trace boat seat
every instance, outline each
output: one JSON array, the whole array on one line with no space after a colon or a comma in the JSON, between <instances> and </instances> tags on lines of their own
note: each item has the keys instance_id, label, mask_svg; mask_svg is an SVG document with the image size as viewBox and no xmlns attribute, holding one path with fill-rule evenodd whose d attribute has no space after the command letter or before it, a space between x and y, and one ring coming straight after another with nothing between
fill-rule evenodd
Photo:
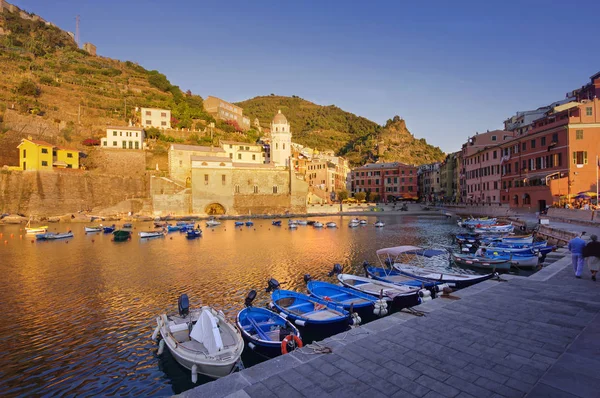
<instances>
[{"instance_id":1,"label":"boat seat","mask_svg":"<svg viewBox=\"0 0 600 398\"><path fill-rule=\"evenodd\" d=\"M169 325L169 330L171 333L175 333L188 330L188 326L187 323L181 323L179 324L173 324Z\"/></svg>"},{"instance_id":2,"label":"boat seat","mask_svg":"<svg viewBox=\"0 0 600 398\"><path fill-rule=\"evenodd\" d=\"M295 310L305 307L309 308L313 306L311 303L303 302L298 304L297 304L287 307L285 307L289 310Z\"/></svg>"},{"instance_id":3,"label":"boat seat","mask_svg":"<svg viewBox=\"0 0 600 398\"><path fill-rule=\"evenodd\" d=\"M265 327L271 328L269 327L274 326L279 326L279 324L275 322L271 321L268 321L264 322L257 322L256 325L257 326L263 330L267 329ZM254 329L254 325L250 324L249 324L245 326L244 327L245 330L249 330Z\"/></svg>"}]
</instances>

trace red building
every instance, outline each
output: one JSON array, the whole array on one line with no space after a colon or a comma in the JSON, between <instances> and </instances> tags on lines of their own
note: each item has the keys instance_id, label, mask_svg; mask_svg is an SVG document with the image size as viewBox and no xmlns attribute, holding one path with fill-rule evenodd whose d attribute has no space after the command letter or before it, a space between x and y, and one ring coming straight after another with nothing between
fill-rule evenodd
<instances>
[{"instance_id":1,"label":"red building","mask_svg":"<svg viewBox=\"0 0 600 398\"><path fill-rule=\"evenodd\" d=\"M371 194L377 194L380 200L387 203L393 201L397 198L411 199L418 200L417 179L417 167L397 162L392 163L375 163L369 164L356 168L351 171L350 181L352 193L363 192L371 192Z\"/></svg>"}]
</instances>

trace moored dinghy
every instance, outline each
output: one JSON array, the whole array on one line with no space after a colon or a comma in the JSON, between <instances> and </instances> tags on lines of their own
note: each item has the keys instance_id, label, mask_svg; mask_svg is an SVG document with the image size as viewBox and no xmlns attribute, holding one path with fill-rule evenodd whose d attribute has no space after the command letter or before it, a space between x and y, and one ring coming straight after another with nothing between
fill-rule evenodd
<instances>
[{"instance_id":1,"label":"moored dinghy","mask_svg":"<svg viewBox=\"0 0 600 398\"><path fill-rule=\"evenodd\" d=\"M205 306L198 310L189 311L189 298L184 293L178 300L179 314L163 314L156 318L157 326L152 336L155 340L160 333L161 339L159 343L158 356L163 353L165 345L179 364L191 371L192 382L196 384L198 373L214 378L218 378L230 374L239 360L243 350L244 344L242 337L237 328L226 320L224 314L216 311L209 306Z\"/></svg>"},{"instance_id":2,"label":"moored dinghy","mask_svg":"<svg viewBox=\"0 0 600 398\"><path fill-rule=\"evenodd\" d=\"M112 233L115 231L116 227L116 225L114 224L110 226L107 226L103 227L103 231L105 234Z\"/></svg>"},{"instance_id":3,"label":"moored dinghy","mask_svg":"<svg viewBox=\"0 0 600 398\"><path fill-rule=\"evenodd\" d=\"M468 267L472 267L495 271L499 270L508 271L510 270L511 264L509 260L497 259L492 259L484 257L480 257L469 254L452 253L452 258L455 264Z\"/></svg>"},{"instance_id":4,"label":"moored dinghy","mask_svg":"<svg viewBox=\"0 0 600 398\"><path fill-rule=\"evenodd\" d=\"M131 236L131 231L127 230L115 230L113 233L113 240L116 242L121 242L129 240Z\"/></svg>"},{"instance_id":5,"label":"moored dinghy","mask_svg":"<svg viewBox=\"0 0 600 398\"><path fill-rule=\"evenodd\" d=\"M74 236L72 232L70 231L69 231L65 233L53 233L37 234L35 235L37 240L56 240L72 238Z\"/></svg>"},{"instance_id":6,"label":"moored dinghy","mask_svg":"<svg viewBox=\"0 0 600 398\"><path fill-rule=\"evenodd\" d=\"M290 351L296 348L302 347L302 342L299 331L292 323L273 311L264 308L252 307L252 302L256 296L256 290L251 290L245 300L245 308L238 313L236 322L238 327L247 346L252 350L262 356L272 358Z\"/></svg>"},{"instance_id":7,"label":"moored dinghy","mask_svg":"<svg viewBox=\"0 0 600 398\"><path fill-rule=\"evenodd\" d=\"M140 238L144 239L151 238L164 237L165 235L164 231L142 231L144 232L139 232L139 234Z\"/></svg>"},{"instance_id":8,"label":"moored dinghy","mask_svg":"<svg viewBox=\"0 0 600 398\"><path fill-rule=\"evenodd\" d=\"M337 224L334 222L327 222L326 225L327 228L337 228Z\"/></svg>"},{"instance_id":9,"label":"moored dinghy","mask_svg":"<svg viewBox=\"0 0 600 398\"><path fill-rule=\"evenodd\" d=\"M316 228L323 228L323 224L321 222L317 221L316 220L313 224L313 227Z\"/></svg>"},{"instance_id":10,"label":"moored dinghy","mask_svg":"<svg viewBox=\"0 0 600 398\"><path fill-rule=\"evenodd\" d=\"M87 226L83 228L86 234L89 233L94 233L103 232L103 227L101 226L90 226L92 227Z\"/></svg>"},{"instance_id":11,"label":"moored dinghy","mask_svg":"<svg viewBox=\"0 0 600 398\"><path fill-rule=\"evenodd\" d=\"M374 223L374 226L377 228L381 228L385 226L385 223L382 221L378 221Z\"/></svg>"},{"instance_id":12,"label":"moored dinghy","mask_svg":"<svg viewBox=\"0 0 600 398\"><path fill-rule=\"evenodd\" d=\"M400 273L413 278L434 282L441 282L447 284L454 289L458 289L465 288L486 280L490 279L496 275L495 273L491 273L484 275L463 274L452 270L448 272L441 271L438 269L430 269L412 265L402 264L394 264L394 268Z\"/></svg>"}]
</instances>

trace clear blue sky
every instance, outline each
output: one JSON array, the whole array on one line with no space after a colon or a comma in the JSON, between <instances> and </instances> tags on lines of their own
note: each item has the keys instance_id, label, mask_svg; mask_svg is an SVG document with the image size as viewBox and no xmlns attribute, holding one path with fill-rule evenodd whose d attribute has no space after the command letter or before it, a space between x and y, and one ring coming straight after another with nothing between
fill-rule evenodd
<instances>
[{"instance_id":1,"label":"clear blue sky","mask_svg":"<svg viewBox=\"0 0 600 398\"><path fill-rule=\"evenodd\" d=\"M600 0L582 0L572 3L561 1L359 1L208 1L186 0L173 1L141 0L11 0L18 6L41 16L66 30L75 31L75 14L81 17L81 41L97 44L99 55L137 62L148 69L156 69L166 74L171 82L202 96L214 95L233 102L261 95L296 95L323 105L335 104L343 109L382 123L397 114L405 119L411 132L448 152L457 150L470 134L502 127L503 120L520 110L533 109L563 98L566 92L587 83L591 75L600 71L599 30Z\"/></svg>"}]
</instances>

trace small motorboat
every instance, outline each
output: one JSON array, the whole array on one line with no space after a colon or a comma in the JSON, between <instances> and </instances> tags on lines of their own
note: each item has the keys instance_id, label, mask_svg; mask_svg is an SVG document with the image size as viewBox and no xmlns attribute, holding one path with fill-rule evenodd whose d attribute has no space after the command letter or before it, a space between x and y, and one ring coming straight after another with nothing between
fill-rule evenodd
<instances>
[{"instance_id":1,"label":"small motorboat","mask_svg":"<svg viewBox=\"0 0 600 398\"><path fill-rule=\"evenodd\" d=\"M221 225L221 222L218 221L214 219L211 219L206 221L206 227L213 228L211 227L215 227Z\"/></svg>"},{"instance_id":2,"label":"small motorboat","mask_svg":"<svg viewBox=\"0 0 600 398\"><path fill-rule=\"evenodd\" d=\"M420 304L425 301L432 299L430 290L404 285L398 285L349 274L339 274L338 279L343 286L377 297L387 298L391 300L390 310L394 311L398 311L404 308L409 308Z\"/></svg>"},{"instance_id":3,"label":"small motorboat","mask_svg":"<svg viewBox=\"0 0 600 398\"><path fill-rule=\"evenodd\" d=\"M436 282L424 281L409 277L400 273L394 269L386 269L384 268L371 266L366 260L363 264L364 271L367 277L389 283L415 287L423 287L433 291L433 298L440 289L435 287L440 283Z\"/></svg>"},{"instance_id":4,"label":"small motorboat","mask_svg":"<svg viewBox=\"0 0 600 398\"><path fill-rule=\"evenodd\" d=\"M199 229L191 229L193 230L188 230L186 233L186 238L189 239L194 239L202 237L202 231Z\"/></svg>"},{"instance_id":5,"label":"small motorboat","mask_svg":"<svg viewBox=\"0 0 600 398\"><path fill-rule=\"evenodd\" d=\"M489 225L495 224L498 220L495 218L469 218L467 219L461 219L457 220L457 224L461 227L474 228L478 226Z\"/></svg>"},{"instance_id":6,"label":"small motorboat","mask_svg":"<svg viewBox=\"0 0 600 398\"><path fill-rule=\"evenodd\" d=\"M47 232L49 226L45 226L31 227L31 218L30 218L27 223L25 227L26 234L42 234Z\"/></svg>"},{"instance_id":7,"label":"small motorboat","mask_svg":"<svg viewBox=\"0 0 600 398\"><path fill-rule=\"evenodd\" d=\"M404 275L417 279L433 282L439 282L444 283L454 289L459 289L468 287L496 276L498 274L492 273L482 275L478 275L459 273L454 270L450 270L447 272L441 271L438 269L430 269L417 266L402 264L394 264L395 270Z\"/></svg>"},{"instance_id":8,"label":"small motorboat","mask_svg":"<svg viewBox=\"0 0 600 398\"><path fill-rule=\"evenodd\" d=\"M377 228L381 228L385 226L385 223L381 221L378 221L374 223L374 226Z\"/></svg>"},{"instance_id":9,"label":"small motorboat","mask_svg":"<svg viewBox=\"0 0 600 398\"><path fill-rule=\"evenodd\" d=\"M167 228L167 232L174 232L179 231L183 228L179 225L168 225Z\"/></svg>"},{"instance_id":10,"label":"small motorboat","mask_svg":"<svg viewBox=\"0 0 600 398\"><path fill-rule=\"evenodd\" d=\"M308 225L313 226L316 221L314 220L308 220L306 225Z\"/></svg>"},{"instance_id":11,"label":"small motorboat","mask_svg":"<svg viewBox=\"0 0 600 398\"><path fill-rule=\"evenodd\" d=\"M164 231L143 231L138 234L141 239L155 238L160 237L164 237L165 235Z\"/></svg>"},{"instance_id":12,"label":"small motorboat","mask_svg":"<svg viewBox=\"0 0 600 398\"><path fill-rule=\"evenodd\" d=\"M253 221L248 220L248 221L245 222L245 226L250 227L254 225Z\"/></svg>"},{"instance_id":13,"label":"small motorboat","mask_svg":"<svg viewBox=\"0 0 600 398\"><path fill-rule=\"evenodd\" d=\"M101 226L90 226L92 227L87 226L83 228L86 234L89 233L94 233L103 232L103 227Z\"/></svg>"},{"instance_id":14,"label":"small motorboat","mask_svg":"<svg viewBox=\"0 0 600 398\"><path fill-rule=\"evenodd\" d=\"M356 228L360 226L360 222L357 220L353 220L348 224L349 228Z\"/></svg>"},{"instance_id":15,"label":"small motorboat","mask_svg":"<svg viewBox=\"0 0 600 398\"><path fill-rule=\"evenodd\" d=\"M326 227L329 228L337 228L337 224L334 222L328 222L327 224L326 222Z\"/></svg>"},{"instance_id":16,"label":"small motorboat","mask_svg":"<svg viewBox=\"0 0 600 398\"><path fill-rule=\"evenodd\" d=\"M161 337L157 354L161 356L166 345L172 355L179 364L191 371L191 378L193 383L197 382L198 374L202 374L212 378L217 378L225 376L231 373L238 362L244 347L244 341L238 329L227 321L223 313L205 305L199 310L190 311L188 296L184 294L179 297L178 304L178 314L163 314L156 318L157 326L152 336L153 341Z\"/></svg>"},{"instance_id":17,"label":"small motorboat","mask_svg":"<svg viewBox=\"0 0 600 398\"><path fill-rule=\"evenodd\" d=\"M122 228L125 229L132 229L133 227L134 226L130 223L124 223Z\"/></svg>"},{"instance_id":18,"label":"small motorboat","mask_svg":"<svg viewBox=\"0 0 600 398\"><path fill-rule=\"evenodd\" d=\"M360 220L359 221L360 225L367 225L367 223L368 223L366 219L362 219Z\"/></svg>"},{"instance_id":19,"label":"small motorboat","mask_svg":"<svg viewBox=\"0 0 600 398\"><path fill-rule=\"evenodd\" d=\"M114 224L110 226L107 226L103 227L103 232L106 234L113 233L115 231L116 227L116 225Z\"/></svg>"},{"instance_id":20,"label":"small motorboat","mask_svg":"<svg viewBox=\"0 0 600 398\"><path fill-rule=\"evenodd\" d=\"M242 221L237 221L234 223L235 227L242 227L246 224Z\"/></svg>"},{"instance_id":21,"label":"small motorboat","mask_svg":"<svg viewBox=\"0 0 600 398\"><path fill-rule=\"evenodd\" d=\"M304 294L287 290L281 290L278 288L279 284L275 281L277 287L272 294L272 304L274 309L291 322L300 328L304 336L311 340L322 339L347 330L351 324L353 318L350 315L341 305Z\"/></svg>"},{"instance_id":22,"label":"small motorboat","mask_svg":"<svg viewBox=\"0 0 600 398\"><path fill-rule=\"evenodd\" d=\"M280 220L273 220L272 223L273 226L280 226L282 225L282 221Z\"/></svg>"},{"instance_id":23,"label":"small motorboat","mask_svg":"<svg viewBox=\"0 0 600 398\"><path fill-rule=\"evenodd\" d=\"M323 223L319 222L320 221L315 221L313 224L313 228L323 228Z\"/></svg>"},{"instance_id":24,"label":"small motorboat","mask_svg":"<svg viewBox=\"0 0 600 398\"><path fill-rule=\"evenodd\" d=\"M154 222L154 227L157 228L166 228L169 224L166 222Z\"/></svg>"},{"instance_id":25,"label":"small motorboat","mask_svg":"<svg viewBox=\"0 0 600 398\"><path fill-rule=\"evenodd\" d=\"M345 310L350 311L350 306L363 320L388 315L388 303L392 301L389 297L383 297L379 298L356 290L322 281L315 281L311 280L310 275L305 275L304 279L307 284L307 289L310 295L326 301L332 301L343 306Z\"/></svg>"},{"instance_id":26,"label":"small motorboat","mask_svg":"<svg viewBox=\"0 0 600 398\"><path fill-rule=\"evenodd\" d=\"M510 260L498 259L492 259L485 257L481 257L470 254L456 253L452 253L452 258L455 264L462 266L478 268L495 271L509 271L511 267L511 263Z\"/></svg>"},{"instance_id":27,"label":"small motorboat","mask_svg":"<svg viewBox=\"0 0 600 398\"><path fill-rule=\"evenodd\" d=\"M296 221L297 225L304 226L308 225L308 222L305 220L298 220Z\"/></svg>"},{"instance_id":28,"label":"small motorboat","mask_svg":"<svg viewBox=\"0 0 600 398\"><path fill-rule=\"evenodd\" d=\"M288 225L288 229L292 230L293 228L294 230L298 228L298 224L294 223L289 223Z\"/></svg>"},{"instance_id":29,"label":"small motorboat","mask_svg":"<svg viewBox=\"0 0 600 398\"><path fill-rule=\"evenodd\" d=\"M300 332L290 321L278 314L265 308L252 307L252 302L256 296L256 290L251 290L245 300L245 308L240 311L237 315L236 322L244 340L246 346L263 357L272 358L302 347L302 342Z\"/></svg>"},{"instance_id":30,"label":"small motorboat","mask_svg":"<svg viewBox=\"0 0 600 398\"><path fill-rule=\"evenodd\" d=\"M115 230L113 233L113 240L116 242L121 242L129 240L131 237L131 231L127 230Z\"/></svg>"},{"instance_id":31,"label":"small motorboat","mask_svg":"<svg viewBox=\"0 0 600 398\"><path fill-rule=\"evenodd\" d=\"M34 235L36 236L36 240L55 240L72 238L74 236L72 232L70 231L69 231L65 233L47 233Z\"/></svg>"}]
</instances>

